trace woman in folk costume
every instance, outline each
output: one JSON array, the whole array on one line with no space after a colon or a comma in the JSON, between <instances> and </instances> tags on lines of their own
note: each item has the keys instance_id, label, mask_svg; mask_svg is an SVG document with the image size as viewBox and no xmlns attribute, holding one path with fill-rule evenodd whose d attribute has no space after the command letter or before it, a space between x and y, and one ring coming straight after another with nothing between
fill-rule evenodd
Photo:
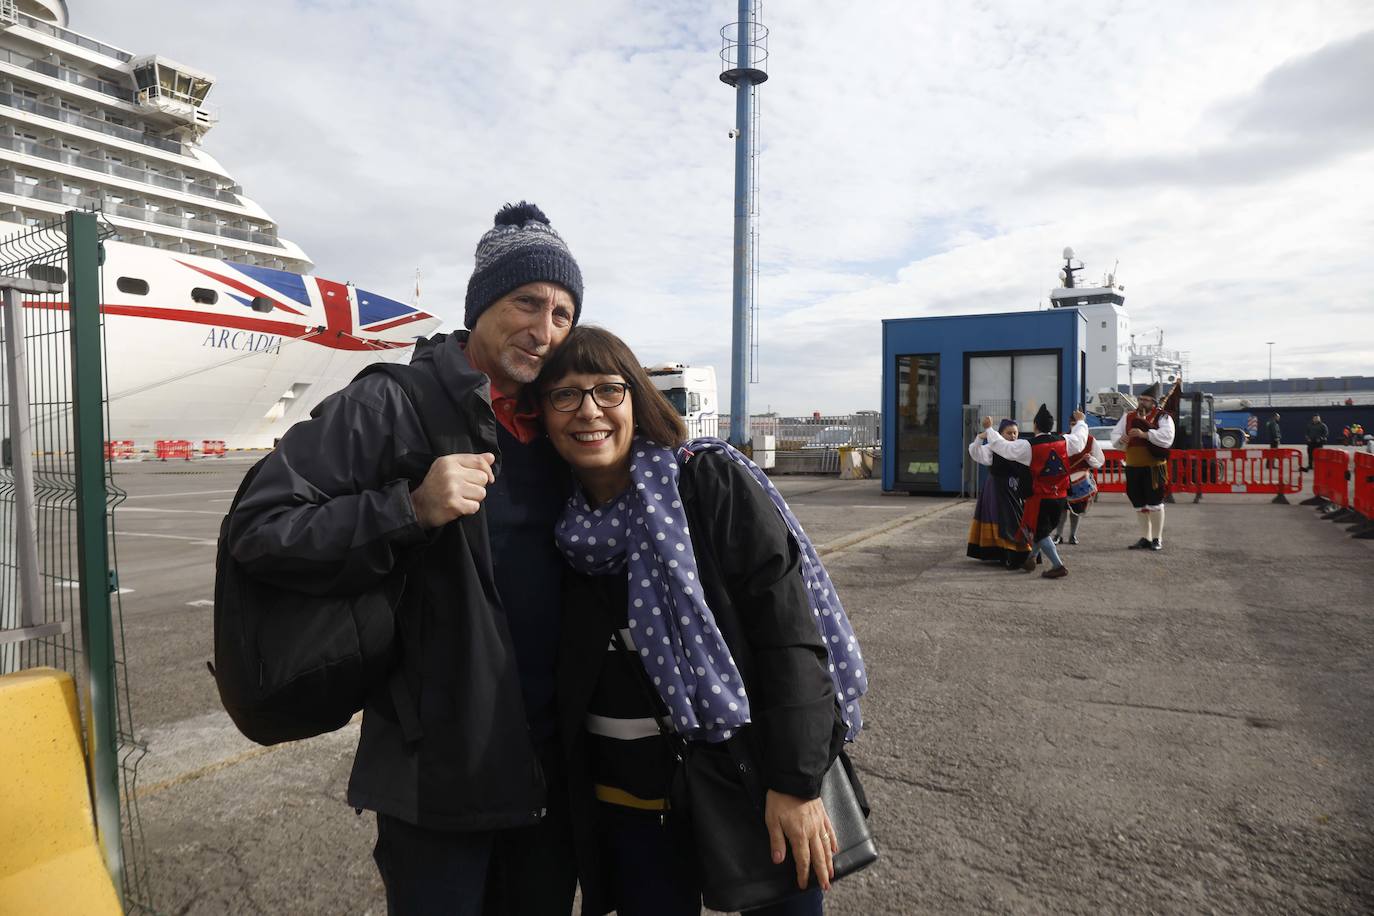
<instances>
[{"instance_id":1,"label":"woman in folk costume","mask_svg":"<svg viewBox=\"0 0 1374 916\"><path fill-rule=\"evenodd\" d=\"M1067 498L1067 512L1062 516L1054 536L1055 545L1062 544L1065 521L1071 528L1067 544L1078 545L1077 532L1080 520L1090 507L1097 488L1092 471L1103 466L1105 459L1100 443L1088 433L1084 413L1076 410L1071 417L1074 431L1081 425L1087 437L1084 450L1069 456L1070 483Z\"/></svg>"},{"instance_id":2,"label":"woman in folk costume","mask_svg":"<svg viewBox=\"0 0 1374 916\"><path fill-rule=\"evenodd\" d=\"M986 483L979 495L969 533L967 555L976 559L1001 563L1010 569L1020 569L1031 548L1021 530L1023 506L1032 486L1027 466L993 453L986 441L999 433L1004 440L1015 441L1020 436L1017 424L1012 419L1002 419L995 431L986 428L969 444L969 454L976 463L991 468Z\"/></svg>"},{"instance_id":3,"label":"woman in folk costume","mask_svg":"<svg viewBox=\"0 0 1374 916\"><path fill-rule=\"evenodd\" d=\"M682 813L671 809L675 740L686 739L690 754L720 755L733 775L735 754L751 754L767 788L762 812L741 808L739 818L759 818L760 842L780 865L790 844L797 888L806 891L750 912L777 916L813 916L823 911L821 891L830 887L837 835L819 795L823 776L861 728L859 698L868 689L862 656L833 585L792 512L759 469L721 439L686 440L685 426L623 341L601 328L579 326L547 361L538 384L549 439L571 467L576 487L554 536L569 565L557 681L584 915L616 910L624 916L697 914L702 904L693 843Z\"/></svg>"},{"instance_id":4,"label":"woman in folk costume","mask_svg":"<svg viewBox=\"0 0 1374 916\"><path fill-rule=\"evenodd\" d=\"M1025 570L1032 571L1042 554L1050 559L1052 568L1041 574L1045 578L1057 579L1067 575L1067 570L1061 560L1053 540L1053 534L1065 509L1069 478L1068 463L1069 455L1083 451L1088 435L1086 425L1077 427L1065 437L1054 433L1054 417L1042 403L1034 419L1036 435L1028 440L1006 441L990 435L987 445L995 454L1029 467L1032 484L1031 493L1025 504L1022 526L1035 546L1022 565ZM991 417L983 419L985 430L992 427Z\"/></svg>"},{"instance_id":5,"label":"woman in folk costume","mask_svg":"<svg viewBox=\"0 0 1374 916\"><path fill-rule=\"evenodd\" d=\"M1113 446L1124 451L1126 491L1133 508L1137 511L1140 537L1130 548L1161 550L1164 521L1164 504L1169 480L1168 467L1169 450L1175 436L1175 425L1172 417L1159 406L1159 386L1157 382L1139 395L1137 409L1122 416L1112 431Z\"/></svg>"}]
</instances>

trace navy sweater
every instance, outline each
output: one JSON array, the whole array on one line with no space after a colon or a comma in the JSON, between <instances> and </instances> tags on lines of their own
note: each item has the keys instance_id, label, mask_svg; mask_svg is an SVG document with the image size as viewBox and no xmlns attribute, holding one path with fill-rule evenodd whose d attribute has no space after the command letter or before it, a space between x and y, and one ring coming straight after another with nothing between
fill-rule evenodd
<instances>
[{"instance_id":1,"label":"navy sweater","mask_svg":"<svg viewBox=\"0 0 1374 916\"><path fill-rule=\"evenodd\" d=\"M495 483L489 487L485 503L497 591L506 614L515 651L528 723L536 739L552 738L556 730L554 675L560 637L562 583L565 566L553 540L554 526L570 493L570 474L545 435L526 446L498 423L497 432L501 453L500 472Z\"/></svg>"}]
</instances>

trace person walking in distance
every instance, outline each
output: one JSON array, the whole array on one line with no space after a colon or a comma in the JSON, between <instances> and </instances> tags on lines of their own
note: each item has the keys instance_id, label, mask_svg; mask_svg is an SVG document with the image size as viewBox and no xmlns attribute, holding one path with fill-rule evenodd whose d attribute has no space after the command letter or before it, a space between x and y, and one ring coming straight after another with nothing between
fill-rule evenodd
<instances>
[{"instance_id":1,"label":"person walking in distance","mask_svg":"<svg viewBox=\"0 0 1374 916\"><path fill-rule=\"evenodd\" d=\"M1280 414L1274 413L1266 423L1266 435L1269 447L1272 449L1280 448L1282 439L1280 421Z\"/></svg>"},{"instance_id":2,"label":"person walking in distance","mask_svg":"<svg viewBox=\"0 0 1374 916\"><path fill-rule=\"evenodd\" d=\"M1321 419L1320 415L1314 415L1307 428L1306 434L1307 448L1307 466L1303 470L1312 471L1314 467L1314 457L1316 450L1324 447L1328 440L1329 430L1327 426Z\"/></svg>"},{"instance_id":3,"label":"person walking in distance","mask_svg":"<svg viewBox=\"0 0 1374 916\"><path fill-rule=\"evenodd\" d=\"M1175 425L1172 417L1159 406L1159 386L1157 382L1139 395L1137 409L1122 416L1112 431L1112 445L1125 452L1125 471L1127 495L1138 516L1140 537L1130 548L1161 550L1165 514L1164 503L1169 480L1168 465L1169 450L1175 438Z\"/></svg>"},{"instance_id":4,"label":"person walking in distance","mask_svg":"<svg viewBox=\"0 0 1374 916\"><path fill-rule=\"evenodd\" d=\"M988 435L987 445L995 454L1030 468L1032 488L1023 513L1023 529L1035 546L1024 562L1023 569L1032 571L1042 554L1050 559L1052 568L1041 574L1043 578L1057 579L1069 574L1060 558L1053 540L1053 534L1065 509L1069 483L1068 456L1083 451L1088 435L1086 424L1077 428L1066 437L1053 433L1055 420L1043 403L1034 418L1035 436L1028 440L1007 441L995 435ZM983 423L984 429L992 429L992 418L987 416Z\"/></svg>"},{"instance_id":5,"label":"person walking in distance","mask_svg":"<svg viewBox=\"0 0 1374 916\"><path fill-rule=\"evenodd\" d=\"M1105 459L1101 446L1088 431L1083 411L1075 411L1071 417L1074 432L1081 426L1087 439L1083 450L1069 456L1070 480L1066 506L1067 510L1061 518L1054 537L1055 544L1062 544L1065 522L1069 522L1070 532L1067 544L1078 545L1077 533L1081 517L1089 510L1097 488L1092 471L1103 466Z\"/></svg>"},{"instance_id":6,"label":"person walking in distance","mask_svg":"<svg viewBox=\"0 0 1374 916\"><path fill-rule=\"evenodd\" d=\"M323 401L307 420L292 427L264 463L230 519L227 538L234 557L252 575L314 594L358 592L402 570L406 581L395 606L397 667L386 684L367 697L347 793L349 807L376 812L377 839L373 855L384 885L389 913L476 916L565 916L571 911L577 877L556 712L554 679L562 609L563 562L552 535L571 487L567 469L540 428L535 399L526 390L578 321L584 288L578 263L540 208L524 202L503 207L479 242L466 296L464 330L419 341L408 370L441 397L426 403L426 416L445 418L442 430L426 424L402 384L388 374L366 374ZM456 454L442 454L439 438L462 445Z\"/></svg>"}]
</instances>

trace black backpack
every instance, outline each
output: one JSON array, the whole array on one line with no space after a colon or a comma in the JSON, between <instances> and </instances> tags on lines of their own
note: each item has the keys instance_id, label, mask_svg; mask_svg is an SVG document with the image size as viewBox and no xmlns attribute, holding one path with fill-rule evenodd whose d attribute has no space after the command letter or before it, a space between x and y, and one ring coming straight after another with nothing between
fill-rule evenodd
<instances>
[{"instance_id":1,"label":"black backpack","mask_svg":"<svg viewBox=\"0 0 1374 916\"><path fill-rule=\"evenodd\" d=\"M404 564L375 589L351 596L322 596L297 592L255 579L234 559L227 545L230 519L267 458L248 471L221 526L217 552L214 603L214 663L210 666L224 707L241 733L258 744L269 745L321 735L342 728L363 706L369 692L387 682L399 658L394 614L407 580ZM365 368L354 380L381 371L399 383L415 407L427 438L439 453L457 414L453 403L432 373L403 365L380 363ZM422 482L428 463L410 470L411 484Z\"/></svg>"}]
</instances>

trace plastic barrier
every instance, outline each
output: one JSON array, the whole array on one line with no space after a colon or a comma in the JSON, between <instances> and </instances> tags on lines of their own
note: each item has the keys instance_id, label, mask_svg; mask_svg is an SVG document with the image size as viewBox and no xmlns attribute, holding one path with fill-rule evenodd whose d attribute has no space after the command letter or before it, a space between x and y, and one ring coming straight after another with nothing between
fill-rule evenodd
<instances>
[{"instance_id":1,"label":"plastic barrier","mask_svg":"<svg viewBox=\"0 0 1374 916\"><path fill-rule=\"evenodd\" d=\"M1176 493L1244 493L1281 495L1299 493L1302 488L1302 454L1298 449L1274 449L1192 450L1173 450L1169 457L1170 489ZM1124 452L1104 449L1106 464L1095 472L1100 492L1125 492Z\"/></svg>"},{"instance_id":2,"label":"plastic barrier","mask_svg":"<svg viewBox=\"0 0 1374 916\"><path fill-rule=\"evenodd\" d=\"M1349 508L1348 487L1350 460L1351 456L1342 449L1334 448L1323 448L1315 451L1313 458L1314 479L1313 484L1314 497L1344 508Z\"/></svg>"},{"instance_id":3,"label":"plastic barrier","mask_svg":"<svg viewBox=\"0 0 1374 916\"><path fill-rule=\"evenodd\" d=\"M134 443L133 440L116 440L114 441L106 441L104 451L106 460L115 460L132 459L135 455Z\"/></svg>"},{"instance_id":4,"label":"plastic barrier","mask_svg":"<svg viewBox=\"0 0 1374 916\"><path fill-rule=\"evenodd\" d=\"M0 811L4 812L5 829L0 830L0 913L31 914L79 913L83 914L122 913L120 900L97 844L74 683L71 675L49 668L37 668L0 676Z\"/></svg>"},{"instance_id":5,"label":"plastic barrier","mask_svg":"<svg viewBox=\"0 0 1374 916\"><path fill-rule=\"evenodd\" d=\"M175 459L190 460L192 456L191 444L190 440L156 440L155 445L155 457L161 460Z\"/></svg>"},{"instance_id":6,"label":"plastic barrier","mask_svg":"<svg viewBox=\"0 0 1374 916\"><path fill-rule=\"evenodd\" d=\"M1374 454L1360 452L1354 454L1353 465L1354 496L1352 508L1361 516L1364 523L1360 528L1352 531L1352 536L1364 539L1374 538Z\"/></svg>"},{"instance_id":7,"label":"plastic barrier","mask_svg":"<svg viewBox=\"0 0 1374 916\"><path fill-rule=\"evenodd\" d=\"M223 457L227 452L226 446L224 440L202 440L202 445L201 454L206 457L213 456Z\"/></svg>"}]
</instances>

